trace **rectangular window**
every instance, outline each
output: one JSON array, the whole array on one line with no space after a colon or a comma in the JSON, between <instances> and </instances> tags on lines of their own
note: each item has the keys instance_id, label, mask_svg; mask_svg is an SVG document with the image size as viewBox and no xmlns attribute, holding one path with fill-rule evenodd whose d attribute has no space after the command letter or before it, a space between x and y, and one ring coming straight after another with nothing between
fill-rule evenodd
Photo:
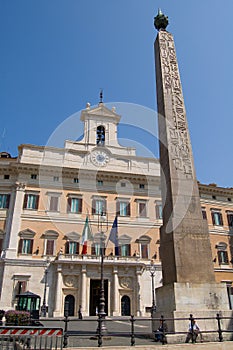
<instances>
[{"instance_id":1,"label":"rectangular window","mask_svg":"<svg viewBox=\"0 0 233 350\"><path fill-rule=\"evenodd\" d=\"M157 202L156 205L156 219L162 219L163 217L162 208L162 204L161 202Z\"/></svg>"},{"instance_id":2,"label":"rectangular window","mask_svg":"<svg viewBox=\"0 0 233 350\"><path fill-rule=\"evenodd\" d=\"M48 239L46 241L46 255L54 255L54 244L55 246L54 242L56 241Z\"/></svg>"},{"instance_id":3,"label":"rectangular window","mask_svg":"<svg viewBox=\"0 0 233 350\"><path fill-rule=\"evenodd\" d=\"M68 212L73 213L82 213L82 198L75 198L69 197L68 200L68 209L67 207Z\"/></svg>"},{"instance_id":4,"label":"rectangular window","mask_svg":"<svg viewBox=\"0 0 233 350\"><path fill-rule=\"evenodd\" d=\"M145 217L147 216L146 209L146 202L139 202L138 205L138 211L139 217Z\"/></svg>"},{"instance_id":5,"label":"rectangular window","mask_svg":"<svg viewBox=\"0 0 233 350\"><path fill-rule=\"evenodd\" d=\"M50 196L50 200L49 209L51 211L56 211L54 212L58 211L58 203L59 197L57 196Z\"/></svg>"},{"instance_id":6,"label":"rectangular window","mask_svg":"<svg viewBox=\"0 0 233 350\"><path fill-rule=\"evenodd\" d=\"M10 175L9 174L5 174L4 177L4 179L10 179Z\"/></svg>"},{"instance_id":7,"label":"rectangular window","mask_svg":"<svg viewBox=\"0 0 233 350\"><path fill-rule=\"evenodd\" d=\"M130 216L130 203L127 201L117 201L117 215L122 216Z\"/></svg>"},{"instance_id":8,"label":"rectangular window","mask_svg":"<svg viewBox=\"0 0 233 350\"><path fill-rule=\"evenodd\" d=\"M79 183L79 179L78 178L74 178L73 181L75 183Z\"/></svg>"},{"instance_id":9,"label":"rectangular window","mask_svg":"<svg viewBox=\"0 0 233 350\"><path fill-rule=\"evenodd\" d=\"M103 186L103 181L102 180L98 180L97 183L98 186Z\"/></svg>"},{"instance_id":10,"label":"rectangular window","mask_svg":"<svg viewBox=\"0 0 233 350\"><path fill-rule=\"evenodd\" d=\"M4 209L9 208L10 195L8 194L0 194L0 209Z\"/></svg>"},{"instance_id":11,"label":"rectangular window","mask_svg":"<svg viewBox=\"0 0 233 350\"><path fill-rule=\"evenodd\" d=\"M215 211L213 211L211 212L213 225L219 226L223 226L223 223L222 216L221 212Z\"/></svg>"},{"instance_id":12,"label":"rectangular window","mask_svg":"<svg viewBox=\"0 0 233 350\"><path fill-rule=\"evenodd\" d=\"M119 246L120 254L120 255L124 257L132 255L131 254L131 248L130 244L123 244Z\"/></svg>"},{"instance_id":13,"label":"rectangular window","mask_svg":"<svg viewBox=\"0 0 233 350\"><path fill-rule=\"evenodd\" d=\"M229 227L231 227L232 229L233 225L233 212L231 213L227 213L227 218Z\"/></svg>"},{"instance_id":14,"label":"rectangular window","mask_svg":"<svg viewBox=\"0 0 233 350\"><path fill-rule=\"evenodd\" d=\"M25 194L24 200L24 204L23 208L26 209L38 209L39 197L39 195L33 194Z\"/></svg>"},{"instance_id":15,"label":"rectangular window","mask_svg":"<svg viewBox=\"0 0 233 350\"><path fill-rule=\"evenodd\" d=\"M59 181L59 177L58 176L54 176L53 179L54 183L55 182Z\"/></svg>"},{"instance_id":16,"label":"rectangular window","mask_svg":"<svg viewBox=\"0 0 233 350\"><path fill-rule=\"evenodd\" d=\"M31 179L37 179L37 174L31 174Z\"/></svg>"},{"instance_id":17,"label":"rectangular window","mask_svg":"<svg viewBox=\"0 0 233 350\"><path fill-rule=\"evenodd\" d=\"M106 200L102 199L93 199L92 204L92 214L95 215L93 214L101 215L102 213L106 213Z\"/></svg>"},{"instance_id":18,"label":"rectangular window","mask_svg":"<svg viewBox=\"0 0 233 350\"><path fill-rule=\"evenodd\" d=\"M71 254L69 255L79 254L79 244L78 242L74 242L70 241L66 243L65 250L65 254Z\"/></svg>"},{"instance_id":19,"label":"rectangular window","mask_svg":"<svg viewBox=\"0 0 233 350\"><path fill-rule=\"evenodd\" d=\"M121 187L126 187L126 183L122 182L121 183Z\"/></svg>"},{"instance_id":20,"label":"rectangular window","mask_svg":"<svg viewBox=\"0 0 233 350\"><path fill-rule=\"evenodd\" d=\"M33 244L33 240L31 239L27 239L22 238L19 242L18 253L23 254L32 254Z\"/></svg>"},{"instance_id":21,"label":"rectangular window","mask_svg":"<svg viewBox=\"0 0 233 350\"><path fill-rule=\"evenodd\" d=\"M139 184L139 188L142 189L146 188L145 187L145 185L143 184Z\"/></svg>"},{"instance_id":22,"label":"rectangular window","mask_svg":"<svg viewBox=\"0 0 233 350\"><path fill-rule=\"evenodd\" d=\"M228 264L229 262L228 255L227 251L220 251L219 249L218 254L218 258L219 264Z\"/></svg>"}]
</instances>

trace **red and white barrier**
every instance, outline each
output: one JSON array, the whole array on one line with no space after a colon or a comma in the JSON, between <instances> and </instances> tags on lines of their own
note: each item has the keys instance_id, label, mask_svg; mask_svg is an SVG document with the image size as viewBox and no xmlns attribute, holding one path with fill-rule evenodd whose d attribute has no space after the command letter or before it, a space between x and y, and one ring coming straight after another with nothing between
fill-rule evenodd
<instances>
[{"instance_id":1,"label":"red and white barrier","mask_svg":"<svg viewBox=\"0 0 233 350\"><path fill-rule=\"evenodd\" d=\"M14 335L21 336L27 335L36 336L62 336L63 334L63 329L59 329L45 328L41 329L35 328L1 328L0 331L0 336L3 335Z\"/></svg>"}]
</instances>

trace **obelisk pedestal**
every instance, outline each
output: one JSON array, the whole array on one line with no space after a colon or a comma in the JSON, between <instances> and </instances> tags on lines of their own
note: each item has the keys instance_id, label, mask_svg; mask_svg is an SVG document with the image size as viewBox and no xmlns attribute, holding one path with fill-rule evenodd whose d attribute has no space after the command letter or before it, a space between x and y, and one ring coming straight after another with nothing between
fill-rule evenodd
<instances>
[{"instance_id":1,"label":"obelisk pedestal","mask_svg":"<svg viewBox=\"0 0 233 350\"><path fill-rule=\"evenodd\" d=\"M174 41L172 35L165 30L169 20L160 11L155 20L155 27L159 30L155 43L156 84L157 90L161 175L161 183L163 210L163 225L160 231L160 253L162 265L163 286L156 290L157 318L162 314L168 318L187 317L192 314L196 317L216 317L216 312L229 310L226 286L215 282L210 241L207 223L202 216L200 200L193 159L190 139L179 72L176 55ZM170 322L170 331L183 331L187 330L187 325L179 321ZM215 321L203 322L203 327L213 329L213 322L216 326Z\"/></svg>"}]
</instances>

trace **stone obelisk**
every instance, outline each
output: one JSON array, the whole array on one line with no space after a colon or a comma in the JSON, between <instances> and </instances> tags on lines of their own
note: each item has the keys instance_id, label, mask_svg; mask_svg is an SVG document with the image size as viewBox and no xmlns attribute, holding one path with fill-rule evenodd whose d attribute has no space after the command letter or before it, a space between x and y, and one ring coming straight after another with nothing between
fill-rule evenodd
<instances>
[{"instance_id":1,"label":"stone obelisk","mask_svg":"<svg viewBox=\"0 0 233 350\"><path fill-rule=\"evenodd\" d=\"M215 282L210 241L207 223L202 216L198 186L196 178L190 139L180 78L173 37L171 33L167 32L168 19L160 10L155 19L155 26L158 32L155 44L155 55L157 99L159 126L161 177L161 184L163 208L163 225L160 231L160 253L162 265L163 286L156 290L157 313L173 317L186 317L191 313L197 316L198 311L202 314L210 315L211 311L229 310L226 287Z\"/></svg>"}]
</instances>

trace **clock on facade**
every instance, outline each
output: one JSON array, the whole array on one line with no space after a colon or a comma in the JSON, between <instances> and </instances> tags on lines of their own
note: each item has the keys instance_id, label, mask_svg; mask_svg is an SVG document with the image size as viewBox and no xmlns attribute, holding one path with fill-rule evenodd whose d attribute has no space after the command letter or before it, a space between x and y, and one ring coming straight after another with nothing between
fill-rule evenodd
<instances>
[{"instance_id":1,"label":"clock on facade","mask_svg":"<svg viewBox=\"0 0 233 350\"><path fill-rule=\"evenodd\" d=\"M92 161L94 165L99 166L105 166L109 161L109 156L105 151L101 150L96 150L91 153L91 161Z\"/></svg>"}]
</instances>

